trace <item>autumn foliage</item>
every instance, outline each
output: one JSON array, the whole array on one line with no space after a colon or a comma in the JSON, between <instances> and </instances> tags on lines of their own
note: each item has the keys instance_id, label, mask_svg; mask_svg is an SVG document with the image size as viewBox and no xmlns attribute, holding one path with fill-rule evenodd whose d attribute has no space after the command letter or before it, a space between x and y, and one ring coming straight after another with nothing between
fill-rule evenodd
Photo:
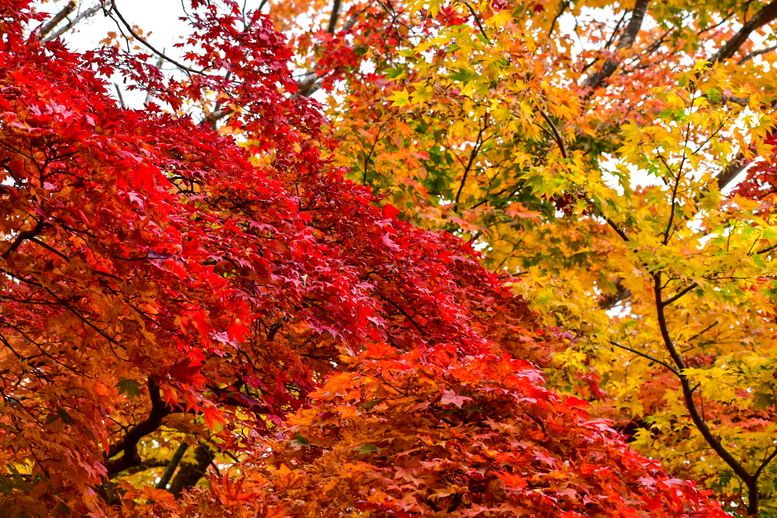
<instances>
[{"instance_id":1,"label":"autumn foliage","mask_svg":"<svg viewBox=\"0 0 777 518\"><path fill-rule=\"evenodd\" d=\"M294 516L338 516L348 507L383 516L421 516L447 513L463 516L710 516L718 513L700 502L698 493L684 482L666 477L658 465L631 453L605 422L588 420L583 400L559 397L542 387L542 378L534 365L489 351L463 355L450 346L401 354L386 346L371 348L355 361L355 370L334 376L311 396L315 405L289 418L291 445L274 445L271 455L273 471L264 470L273 488L284 496ZM291 472L283 467L303 465L305 470Z\"/></svg>"},{"instance_id":2,"label":"autumn foliage","mask_svg":"<svg viewBox=\"0 0 777 518\"><path fill-rule=\"evenodd\" d=\"M517 276L511 283L556 338L545 373L553 389L589 400L593 416L611 419L637 451L657 459L675 475L714 489L731 514L777 515L777 411L775 297L777 230L774 219L776 88L774 81L777 2L589 1L543 0L535 2L409 1L349 3L341 28L330 38L354 52L329 70L314 67L336 44L311 42L305 59L328 92L328 111L338 144L329 154L334 163L350 168L348 176L402 211L399 216L424 228L447 230L482 250L485 267Z\"/></svg>"},{"instance_id":3,"label":"autumn foliage","mask_svg":"<svg viewBox=\"0 0 777 518\"><path fill-rule=\"evenodd\" d=\"M666 474L658 464L636 454L605 421L589 418L584 401L546 388L542 371L557 340L505 283L511 280L484 269L469 245L444 232L424 231L398 219L396 210L345 178L326 156L336 146L322 131L323 119L317 103L299 95L288 66L291 51L263 13L243 15L235 2L191 1L194 49L185 57L190 79L164 77L149 64L150 57L111 48L83 55L70 51L59 41L39 42L39 19L26 0L0 1L0 494L1 516L654 516L726 516L707 491ZM115 73L156 98L145 110L124 109L112 95L106 77ZM210 99L217 104L198 122L176 110ZM221 133L241 133L240 141L213 131L219 109L230 114Z\"/></svg>"}]
</instances>

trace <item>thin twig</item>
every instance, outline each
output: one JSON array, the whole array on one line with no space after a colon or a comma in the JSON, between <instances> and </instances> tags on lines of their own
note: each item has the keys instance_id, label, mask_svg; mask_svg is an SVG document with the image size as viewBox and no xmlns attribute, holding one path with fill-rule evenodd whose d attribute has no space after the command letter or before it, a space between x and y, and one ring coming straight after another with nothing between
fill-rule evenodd
<instances>
[{"instance_id":1,"label":"thin twig","mask_svg":"<svg viewBox=\"0 0 777 518\"><path fill-rule=\"evenodd\" d=\"M766 48L751 52L742 58L737 62L737 65L741 65L759 56L773 51L777 49L777 45L773 45Z\"/></svg>"},{"instance_id":2,"label":"thin twig","mask_svg":"<svg viewBox=\"0 0 777 518\"><path fill-rule=\"evenodd\" d=\"M483 126L479 128L479 132L475 143L471 151L468 162L465 167L460 185L454 200L455 205L458 207L459 201L461 195L467 179L467 177L482 146L483 142L482 137L487 124L484 122Z\"/></svg>"},{"instance_id":3,"label":"thin twig","mask_svg":"<svg viewBox=\"0 0 777 518\"><path fill-rule=\"evenodd\" d=\"M618 343L614 341L610 340L610 344L614 346L630 352L660 365L666 368L672 372L675 376L680 377L680 372L669 364L663 361L656 358L624 345Z\"/></svg>"},{"instance_id":4,"label":"thin twig","mask_svg":"<svg viewBox=\"0 0 777 518\"><path fill-rule=\"evenodd\" d=\"M488 44L492 43L490 39L486 33L477 14L467 1L463 3L467 7L475 21L481 33L485 39Z\"/></svg>"},{"instance_id":5,"label":"thin twig","mask_svg":"<svg viewBox=\"0 0 777 518\"><path fill-rule=\"evenodd\" d=\"M117 3L113 2L112 11L116 13L121 22L132 36L156 55L173 64L184 71L196 74L203 74L205 71L193 69L182 64L158 50L137 33L121 14L117 7Z\"/></svg>"},{"instance_id":6,"label":"thin twig","mask_svg":"<svg viewBox=\"0 0 777 518\"><path fill-rule=\"evenodd\" d=\"M120 88L118 84L114 83L114 86L118 96L118 98L122 107L122 108L126 108L126 105L121 92Z\"/></svg>"},{"instance_id":7,"label":"thin twig","mask_svg":"<svg viewBox=\"0 0 777 518\"><path fill-rule=\"evenodd\" d=\"M571 2L567 1L563 2L560 8L557 13L554 17L551 24L548 33L547 38L549 41L555 29L556 24L558 20L569 6Z\"/></svg>"},{"instance_id":8,"label":"thin twig","mask_svg":"<svg viewBox=\"0 0 777 518\"><path fill-rule=\"evenodd\" d=\"M558 145L561 153L566 160L568 157L565 145L563 139L554 123L544 111L540 109L540 114L543 118L549 125L553 133L554 139Z\"/></svg>"}]
</instances>

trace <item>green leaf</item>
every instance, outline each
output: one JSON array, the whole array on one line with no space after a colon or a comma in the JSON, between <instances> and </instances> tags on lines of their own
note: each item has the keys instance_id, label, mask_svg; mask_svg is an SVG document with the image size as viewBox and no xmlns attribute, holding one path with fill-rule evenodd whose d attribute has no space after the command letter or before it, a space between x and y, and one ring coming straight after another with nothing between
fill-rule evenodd
<instances>
[{"instance_id":1,"label":"green leaf","mask_svg":"<svg viewBox=\"0 0 777 518\"><path fill-rule=\"evenodd\" d=\"M474 75L468 70L463 68L459 68L458 70L448 76L450 79L459 82L465 82Z\"/></svg>"},{"instance_id":2,"label":"green leaf","mask_svg":"<svg viewBox=\"0 0 777 518\"><path fill-rule=\"evenodd\" d=\"M770 407L775 404L775 400L773 395L771 394L761 392L757 392L754 394L752 406L755 410L764 410Z\"/></svg>"},{"instance_id":3,"label":"green leaf","mask_svg":"<svg viewBox=\"0 0 777 518\"><path fill-rule=\"evenodd\" d=\"M395 79L402 76L405 73L406 67L402 66L399 66L399 67L391 69L387 69L385 72L386 78L391 79Z\"/></svg>"},{"instance_id":4,"label":"green leaf","mask_svg":"<svg viewBox=\"0 0 777 518\"><path fill-rule=\"evenodd\" d=\"M14 491L15 485L10 477L0 474L0 493L7 495L9 495Z\"/></svg>"},{"instance_id":5,"label":"green leaf","mask_svg":"<svg viewBox=\"0 0 777 518\"><path fill-rule=\"evenodd\" d=\"M140 395L140 386L137 381L130 379L124 378L122 377L116 386L119 390L119 394L127 394L131 400L133 400Z\"/></svg>"},{"instance_id":6,"label":"green leaf","mask_svg":"<svg viewBox=\"0 0 777 518\"><path fill-rule=\"evenodd\" d=\"M73 422L72 418L71 417L65 409L59 407L58 412L57 412L59 416L64 422L68 424L72 424Z\"/></svg>"},{"instance_id":7,"label":"green leaf","mask_svg":"<svg viewBox=\"0 0 777 518\"><path fill-rule=\"evenodd\" d=\"M376 452L378 451L378 447L376 445L372 444L363 444L357 448L357 452L364 454Z\"/></svg>"}]
</instances>

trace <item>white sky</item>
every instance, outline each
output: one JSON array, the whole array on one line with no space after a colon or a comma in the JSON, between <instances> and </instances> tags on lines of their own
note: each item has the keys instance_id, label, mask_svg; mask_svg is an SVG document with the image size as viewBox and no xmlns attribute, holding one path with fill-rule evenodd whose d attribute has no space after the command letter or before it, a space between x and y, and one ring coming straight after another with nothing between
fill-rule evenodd
<instances>
[{"instance_id":1,"label":"white sky","mask_svg":"<svg viewBox=\"0 0 777 518\"><path fill-rule=\"evenodd\" d=\"M156 48L173 58L179 57L179 50L172 46L190 31L188 24L178 19L184 14L179 0L114 0L118 8L129 24L139 26L144 32L147 41ZM110 31L120 33L119 28L114 20L100 12L82 21L62 37L69 49L76 51L84 51L96 48L100 40L104 39ZM128 92L122 86L122 96L127 105L134 108L142 108L146 94L140 91ZM53 13L59 12L63 6L67 4L67 0L56 0L38 7L43 11ZM70 15L70 19L76 17L82 10L86 10L99 3L99 0L85 0L80 2L76 10ZM62 21L60 27L67 23Z\"/></svg>"},{"instance_id":2,"label":"white sky","mask_svg":"<svg viewBox=\"0 0 777 518\"><path fill-rule=\"evenodd\" d=\"M177 0L116 0L115 4L130 24L137 25L152 33L149 37L150 42L161 47L170 47L174 42L174 35L183 34L187 31L187 25L178 19L182 14L181 2ZM81 51L94 48L96 43L110 31L119 32L114 21L100 13L77 25L64 39L71 44L72 49ZM67 4L67 0L56 0L50 3L42 5L41 10L49 12L58 12L63 6ZM73 18L80 12L98 4L100 0L85 0L80 2L76 10L69 18Z\"/></svg>"}]
</instances>

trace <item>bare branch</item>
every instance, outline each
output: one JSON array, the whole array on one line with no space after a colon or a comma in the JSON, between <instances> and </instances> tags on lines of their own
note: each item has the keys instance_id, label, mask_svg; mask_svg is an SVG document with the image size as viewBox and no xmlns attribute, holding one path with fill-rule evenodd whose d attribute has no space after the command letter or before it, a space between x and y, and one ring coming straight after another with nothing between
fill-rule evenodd
<instances>
[{"instance_id":1,"label":"bare branch","mask_svg":"<svg viewBox=\"0 0 777 518\"><path fill-rule=\"evenodd\" d=\"M39 31L37 36L40 41L44 41L47 35L64 19L76 9L76 5L75 1L71 0L68 4L53 17L45 23Z\"/></svg>"},{"instance_id":2,"label":"bare branch","mask_svg":"<svg viewBox=\"0 0 777 518\"><path fill-rule=\"evenodd\" d=\"M73 20L69 20L68 23L46 37L41 39L43 41L50 41L58 38L82 21L92 16L101 10L106 10L110 8L112 4L112 0L107 0L103 3L99 2L90 8L86 9L76 16Z\"/></svg>"},{"instance_id":3,"label":"bare branch","mask_svg":"<svg viewBox=\"0 0 777 518\"><path fill-rule=\"evenodd\" d=\"M752 32L765 25L777 19L777 0L774 0L765 6L749 20L743 24L742 28L715 54L709 60L709 64L715 64L720 61L723 61L732 57L749 37Z\"/></svg>"},{"instance_id":4,"label":"bare branch","mask_svg":"<svg viewBox=\"0 0 777 518\"><path fill-rule=\"evenodd\" d=\"M341 6L341 0L334 0L331 13L326 32L330 34L334 34L339 17Z\"/></svg>"},{"instance_id":5,"label":"bare branch","mask_svg":"<svg viewBox=\"0 0 777 518\"><path fill-rule=\"evenodd\" d=\"M649 0L636 0L635 6L632 12L632 16L630 21L619 41L617 47L616 52L630 48L633 44L640 30L647 11ZM594 90L601 86L605 80L613 74L619 65L619 61L617 59L609 58L599 71L588 78L586 83L586 87Z\"/></svg>"},{"instance_id":6,"label":"bare branch","mask_svg":"<svg viewBox=\"0 0 777 518\"><path fill-rule=\"evenodd\" d=\"M136 32L119 11L115 2L112 4L112 11L115 12L122 24L133 37L159 57L173 64L184 71L196 74L202 74L203 71L190 68L169 57L154 47Z\"/></svg>"},{"instance_id":7,"label":"bare branch","mask_svg":"<svg viewBox=\"0 0 777 518\"><path fill-rule=\"evenodd\" d=\"M762 49L752 52L741 58L737 63L737 65L742 65L747 62L757 57L773 51L777 49L777 45L773 45Z\"/></svg>"},{"instance_id":8,"label":"bare branch","mask_svg":"<svg viewBox=\"0 0 777 518\"><path fill-rule=\"evenodd\" d=\"M568 157L565 145L563 139L554 123L544 111L540 109L540 114L543 118L549 125L552 131L555 140L560 149L562 155L566 160Z\"/></svg>"},{"instance_id":9,"label":"bare branch","mask_svg":"<svg viewBox=\"0 0 777 518\"><path fill-rule=\"evenodd\" d=\"M188 444L186 442L182 442L173 455L165 470L155 488L158 489L166 489L175 471L188 448Z\"/></svg>"},{"instance_id":10,"label":"bare branch","mask_svg":"<svg viewBox=\"0 0 777 518\"><path fill-rule=\"evenodd\" d=\"M147 418L131 428L120 442L113 444L106 456L105 466L109 477L115 475L128 468L140 464L141 460L138 451L138 443L142 438L158 429L164 417L172 412L162 399L159 386L153 379L149 378L148 387L151 404L151 411ZM117 459L111 458L123 452L122 456Z\"/></svg>"},{"instance_id":11,"label":"bare branch","mask_svg":"<svg viewBox=\"0 0 777 518\"><path fill-rule=\"evenodd\" d=\"M649 360L662 366L666 368L672 372L675 376L680 377L679 371L675 368L669 364L663 361L634 349L623 345L611 340L610 344L614 346L632 353Z\"/></svg>"}]
</instances>

